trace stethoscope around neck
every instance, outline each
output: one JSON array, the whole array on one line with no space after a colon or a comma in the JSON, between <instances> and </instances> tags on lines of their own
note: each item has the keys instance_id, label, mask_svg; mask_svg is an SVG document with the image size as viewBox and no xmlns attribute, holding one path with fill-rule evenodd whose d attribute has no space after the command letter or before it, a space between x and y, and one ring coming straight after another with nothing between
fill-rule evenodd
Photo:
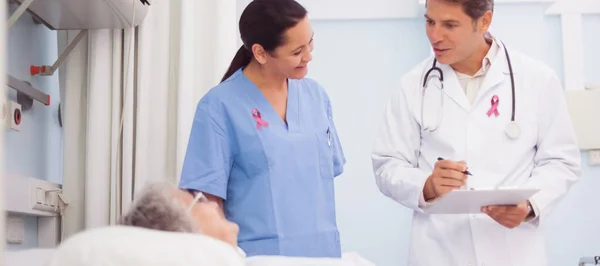
<instances>
[{"instance_id":1,"label":"stethoscope around neck","mask_svg":"<svg viewBox=\"0 0 600 266\"><path fill-rule=\"evenodd\" d=\"M436 131L440 124L443 114L444 98L444 79L443 72L440 68L436 66L437 60L434 58L432 66L426 73L423 79L423 85L421 103L421 123L425 130L432 132ZM440 88L440 110L437 121L434 128L430 128L424 123L424 119L425 93L429 80L431 72L438 72L439 76L438 79L441 85ZM515 101L516 103L515 94L515 85L513 71L511 61L506 47L503 42L502 46L503 45L508 65L510 73L511 82L512 100L512 106L511 121L507 124L505 128L505 132L509 138L513 139L517 139L520 135L521 131L520 127L515 121Z\"/></svg>"}]
</instances>

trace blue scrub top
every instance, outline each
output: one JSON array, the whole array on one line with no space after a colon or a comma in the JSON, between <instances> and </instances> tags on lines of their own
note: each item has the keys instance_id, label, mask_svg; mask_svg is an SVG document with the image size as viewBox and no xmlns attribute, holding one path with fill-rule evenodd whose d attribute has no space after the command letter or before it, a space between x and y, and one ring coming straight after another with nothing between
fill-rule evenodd
<instances>
[{"instance_id":1,"label":"blue scrub top","mask_svg":"<svg viewBox=\"0 0 600 266\"><path fill-rule=\"evenodd\" d=\"M279 116L263 94L243 73L240 69L228 79L209 91L198 104L194 119L180 182L180 188L197 190L224 198L224 211L227 219L238 224L240 228L239 245L249 256L260 255L271 255L317 257L341 257L340 240L336 222L334 191L334 178L342 173L345 159L333 120L330 100L322 87L312 79L288 80L287 125ZM261 119L267 122L268 126L259 126L253 114L255 108L260 113Z\"/></svg>"}]
</instances>

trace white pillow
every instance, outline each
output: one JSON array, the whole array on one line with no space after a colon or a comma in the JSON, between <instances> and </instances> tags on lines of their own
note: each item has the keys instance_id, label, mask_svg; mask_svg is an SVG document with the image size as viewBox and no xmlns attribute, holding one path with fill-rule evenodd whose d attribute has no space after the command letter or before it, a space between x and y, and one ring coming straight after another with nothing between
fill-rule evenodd
<instances>
[{"instance_id":1,"label":"white pillow","mask_svg":"<svg viewBox=\"0 0 600 266\"><path fill-rule=\"evenodd\" d=\"M244 266L244 257L233 247L224 242L202 235L159 231L135 227L117 226L111 226L84 231L69 238L58 247L47 266L108 266L132 266L136 265L151 266L158 265L181 266L203 266L208 265L231 266Z\"/></svg>"}]
</instances>

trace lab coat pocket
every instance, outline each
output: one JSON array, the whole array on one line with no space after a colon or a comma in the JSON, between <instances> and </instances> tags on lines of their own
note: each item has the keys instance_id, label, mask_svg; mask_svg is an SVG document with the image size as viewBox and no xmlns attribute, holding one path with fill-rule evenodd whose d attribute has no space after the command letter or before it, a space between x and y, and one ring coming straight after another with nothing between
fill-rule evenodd
<instances>
[{"instance_id":1,"label":"lab coat pocket","mask_svg":"<svg viewBox=\"0 0 600 266\"><path fill-rule=\"evenodd\" d=\"M321 130L316 133L317 141L319 156L319 163L320 173L322 178L334 178L333 165L333 154L331 144L331 132L329 128L324 129L326 130Z\"/></svg>"},{"instance_id":2,"label":"lab coat pocket","mask_svg":"<svg viewBox=\"0 0 600 266\"><path fill-rule=\"evenodd\" d=\"M516 121L519 129L519 135L515 138L511 138L506 133L503 139L503 146L511 150L521 152L532 149L536 146L538 138L538 122L536 118L532 117L524 117Z\"/></svg>"}]
</instances>

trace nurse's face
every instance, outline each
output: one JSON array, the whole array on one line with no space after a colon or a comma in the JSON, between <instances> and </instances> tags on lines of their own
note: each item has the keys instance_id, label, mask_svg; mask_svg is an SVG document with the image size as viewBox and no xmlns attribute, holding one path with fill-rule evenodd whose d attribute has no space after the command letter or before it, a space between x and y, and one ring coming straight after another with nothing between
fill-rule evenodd
<instances>
[{"instance_id":1,"label":"nurse's face","mask_svg":"<svg viewBox=\"0 0 600 266\"><path fill-rule=\"evenodd\" d=\"M427 6L425 15L426 21L426 32L435 54L436 59L443 64L450 64L460 63L476 55L483 36L487 32L491 19L491 11L489 11L483 16L477 20L474 20L466 14L460 4L452 3L445 0L427 0Z\"/></svg>"},{"instance_id":2,"label":"nurse's face","mask_svg":"<svg viewBox=\"0 0 600 266\"><path fill-rule=\"evenodd\" d=\"M237 240L239 229L238 225L227 220L221 215L217 204L213 202L201 202L196 203L191 210L191 214L200 232L199 233L221 240L237 248ZM179 192L182 198L183 202L186 207L193 203L193 196L190 194L179 190Z\"/></svg>"},{"instance_id":3,"label":"nurse's face","mask_svg":"<svg viewBox=\"0 0 600 266\"><path fill-rule=\"evenodd\" d=\"M276 71L282 76L293 79L300 79L305 77L307 73L307 65L312 60L313 40L313 31L308 18L306 16L294 27L287 30L284 35L284 44L275 49L269 56L267 63L275 73Z\"/></svg>"}]
</instances>

